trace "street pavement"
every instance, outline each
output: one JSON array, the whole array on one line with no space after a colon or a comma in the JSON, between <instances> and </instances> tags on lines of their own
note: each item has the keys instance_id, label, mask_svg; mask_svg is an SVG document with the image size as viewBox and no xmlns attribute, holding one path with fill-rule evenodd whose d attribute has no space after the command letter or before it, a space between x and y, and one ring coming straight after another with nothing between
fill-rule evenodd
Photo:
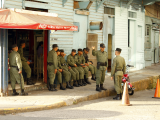
<instances>
[{"instance_id":1,"label":"street pavement","mask_svg":"<svg viewBox=\"0 0 160 120\"><path fill-rule=\"evenodd\" d=\"M59 90L56 92L52 92L47 90L47 89L36 91L31 91L28 96L15 96L1 97L0 100L0 109L19 108L17 109L30 106L32 107L42 105L50 105L65 101L66 105L72 105L75 100L82 98L87 98L88 96L95 95L99 92L95 91L96 86L96 82L92 80L89 80L93 83L90 85L89 85L81 87L75 87L75 89L68 89L65 91ZM148 77L156 75L160 75L159 70L160 72L160 64L158 64L141 70L135 71L130 73L130 78L131 82L137 82L135 81L143 80ZM110 75L107 75L105 79L104 88L105 86L108 90L114 90L114 82L110 80Z\"/></svg>"},{"instance_id":2,"label":"street pavement","mask_svg":"<svg viewBox=\"0 0 160 120\"><path fill-rule=\"evenodd\" d=\"M117 101L113 100L113 96L99 99L90 101L82 102L76 105L68 106L56 109L48 110L33 112L14 114L6 115L2 115L0 116L0 120L160 120L160 99L155 98L151 98L154 96L155 89L150 89L152 90L147 90L135 92L134 96L130 96L130 102L133 106L121 106L121 101Z\"/></svg>"}]
</instances>

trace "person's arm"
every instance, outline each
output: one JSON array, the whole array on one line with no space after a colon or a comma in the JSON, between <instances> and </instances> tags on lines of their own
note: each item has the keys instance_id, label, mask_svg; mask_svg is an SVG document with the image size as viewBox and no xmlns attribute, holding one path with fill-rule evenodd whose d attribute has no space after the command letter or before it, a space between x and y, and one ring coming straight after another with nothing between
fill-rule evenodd
<instances>
[{"instance_id":1,"label":"person's arm","mask_svg":"<svg viewBox=\"0 0 160 120\"><path fill-rule=\"evenodd\" d=\"M94 48L92 51L92 55L95 56L97 55L97 52Z\"/></svg>"},{"instance_id":2,"label":"person's arm","mask_svg":"<svg viewBox=\"0 0 160 120\"><path fill-rule=\"evenodd\" d=\"M124 59L123 71L123 74L127 73L126 72L126 64Z\"/></svg>"},{"instance_id":3,"label":"person's arm","mask_svg":"<svg viewBox=\"0 0 160 120\"><path fill-rule=\"evenodd\" d=\"M116 67L116 58L115 60L114 58L113 63L111 71L111 77L113 77L115 73Z\"/></svg>"},{"instance_id":4,"label":"person's arm","mask_svg":"<svg viewBox=\"0 0 160 120\"><path fill-rule=\"evenodd\" d=\"M72 62L71 62L70 58L71 59L70 57L72 56L68 56L67 58L67 62L70 66L74 66L76 64Z\"/></svg>"},{"instance_id":5,"label":"person's arm","mask_svg":"<svg viewBox=\"0 0 160 120\"><path fill-rule=\"evenodd\" d=\"M27 62L26 58L23 56L23 48L20 48L18 52L20 54L21 60Z\"/></svg>"},{"instance_id":6,"label":"person's arm","mask_svg":"<svg viewBox=\"0 0 160 120\"><path fill-rule=\"evenodd\" d=\"M78 58L78 54L77 56L75 56L76 63L77 65L81 65L82 64Z\"/></svg>"},{"instance_id":7,"label":"person's arm","mask_svg":"<svg viewBox=\"0 0 160 120\"><path fill-rule=\"evenodd\" d=\"M56 70L57 68L58 70L58 66L57 61L58 63L57 57L57 53L55 53L57 52L53 53L53 64Z\"/></svg>"},{"instance_id":8,"label":"person's arm","mask_svg":"<svg viewBox=\"0 0 160 120\"><path fill-rule=\"evenodd\" d=\"M108 56L106 51L106 54L107 56L105 62L107 63L106 67L108 67Z\"/></svg>"},{"instance_id":9,"label":"person's arm","mask_svg":"<svg viewBox=\"0 0 160 120\"><path fill-rule=\"evenodd\" d=\"M85 64L85 60L84 55L82 59L82 64Z\"/></svg>"},{"instance_id":10,"label":"person's arm","mask_svg":"<svg viewBox=\"0 0 160 120\"><path fill-rule=\"evenodd\" d=\"M19 54L17 54L15 58L16 58L16 62L19 72L23 71L22 70L22 64L21 59Z\"/></svg>"},{"instance_id":11,"label":"person's arm","mask_svg":"<svg viewBox=\"0 0 160 120\"><path fill-rule=\"evenodd\" d=\"M58 65L61 70L62 68L61 63L61 59L63 58L60 57Z\"/></svg>"}]
</instances>

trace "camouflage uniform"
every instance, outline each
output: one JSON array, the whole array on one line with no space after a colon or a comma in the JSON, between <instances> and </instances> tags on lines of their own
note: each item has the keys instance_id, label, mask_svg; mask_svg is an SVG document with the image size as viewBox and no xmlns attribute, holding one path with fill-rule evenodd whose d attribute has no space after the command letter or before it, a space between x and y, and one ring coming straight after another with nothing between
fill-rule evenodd
<instances>
[{"instance_id":1,"label":"camouflage uniform","mask_svg":"<svg viewBox=\"0 0 160 120\"><path fill-rule=\"evenodd\" d=\"M57 54L55 50L50 50L52 51L49 51L47 59L48 66L47 66L49 81L50 79L50 84L53 85L54 83L55 78L56 74L55 73L55 69L58 69L58 65L57 67L58 63L57 58ZM49 64L50 63L52 64Z\"/></svg>"},{"instance_id":2,"label":"camouflage uniform","mask_svg":"<svg viewBox=\"0 0 160 120\"><path fill-rule=\"evenodd\" d=\"M18 51L18 52L20 55L22 62L22 66L27 75L27 78L31 78L31 69L27 62L26 58L23 56L23 48L21 46Z\"/></svg>"},{"instance_id":3,"label":"camouflage uniform","mask_svg":"<svg viewBox=\"0 0 160 120\"><path fill-rule=\"evenodd\" d=\"M102 84L104 83L105 77L106 68L108 67L108 57L107 52L104 51L103 53L101 50L95 51L94 49L92 52L93 57L94 56L96 56L97 60L97 64L98 62L102 63L106 63L106 65L102 66L100 64L100 68L98 69L97 67L96 78L96 83L97 85Z\"/></svg>"},{"instance_id":4,"label":"camouflage uniform","mask_svg":"<svg viewBox=\"0 0 160 120\"><path fill-rule=\"evenodd\" d=\"M77 58L76 56L72 56L71 54L67 56L67 62L68 64L76 74L76 80L79 80L79 70L78 72L77 67L74 67L74 64L76 64Z\"/></svg>"},{"instance_id":5,"label":"camouflage uniform","mask_svg":"<svg viewBox=\"0 0 160 120\"><path fill-rule=\"evenodd\" d=\"M14 51L12 51L9 56L9 63L11 67L10 70L10 75L11 85L12 89L15 89L16 80L21 87L22 84L22 89L24 89L24 80L22 74L20 74L19 75L18 70L21 71L22 71L22 64L20 56L18 52ZM21 78L21 85L20 82L20 76ZM17 66L18 68L19 69L16 68Z\"/></svg>"},{"instance_id":6,"label":"camouflage uniform","mask_svg":"<svg viewBox=\"0 0 160 120\"><path fill-rule=\"evenodd\" d=\"M126 66L124 58L118 55L118 56L115 57L113 61L112 69L111 74L112 77L116 77L114 78L115 80L115 84L114 82L115 89L117 93L117 94L121 94L122 92L122 86L121 86L123 74L126 72Z\"/></svg>"}]
</instances>

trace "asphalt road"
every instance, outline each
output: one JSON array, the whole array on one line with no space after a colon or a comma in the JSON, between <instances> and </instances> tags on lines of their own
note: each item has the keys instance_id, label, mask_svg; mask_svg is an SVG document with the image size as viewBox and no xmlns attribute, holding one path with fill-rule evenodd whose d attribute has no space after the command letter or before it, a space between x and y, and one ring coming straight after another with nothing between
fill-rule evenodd
<instances>
[{"instance_id":1,"label":"asphalt road","mask_svg":"<svg viewBox=\"0 0 160 120\"><path fill-rule=\"evenodd\" d=\"M22 113L11 115L6 115L0 116L0 120L160 120L160 99L152 98L154 95L154 91L156 90L152 89L154 90L148 90L136 92L133 96L130 96L130 102L133 106L121 106L121 101L114 101L112 98L114 97L110 97L89 101L80 103L76 105L69 106L56 109L41 111L34 112Z\"/></svg>"}]
</instances>

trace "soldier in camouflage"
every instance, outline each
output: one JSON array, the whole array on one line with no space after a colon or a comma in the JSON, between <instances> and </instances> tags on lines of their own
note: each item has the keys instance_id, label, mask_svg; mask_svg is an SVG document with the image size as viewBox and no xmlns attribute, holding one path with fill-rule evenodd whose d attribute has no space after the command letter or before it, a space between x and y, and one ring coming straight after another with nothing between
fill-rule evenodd
<instances>
[{"instance_id":1,"label":"soldier in camouflage","mask_svg":"<svg viewBox=\"0 0 160 120\"><path fill-rule=\"evenodd\" d=\"M31 78L31 70L30 65L29 67L30 62L26 60L26 59L23 55L23 48L25 48L25 41L22 40L20 43L21 45L18 51L18 52L20 55L22 63L22 66L27 75L27 85L31 85L35 84Z\"/></svg>"},{"instance_id":2,"label":"soldier in camouflage","mask_svg":"<svg viewBox=\"0 0 160 120\"><path fill-rule=\"evenodd\" d=\"M21 93L21 95L28 95L28 93L25 93L24 90L24 80L22 74L22 64L21 60L20 55L17 51L18 51L18 48L16 44L12 45L12 50L14 50L10 53L9 58L9 63L11 68L10 69L10 75L11 85L13 92L13 94L11 95L15 96L20 94L16 92L15 88L16 80L17 82L20 86L22 90Z\"/></svg>"},{"instance_id":3,"label":"soldier in camouflage","mask_svg":"<svg viewBox=\"0 0 160 120\"><path fill-rule=\"evenodd\" d=\"M108 57L107 52L104 51L105 47L105 46L102 42L100 45L100 50L96 51L94 46L93 48L92 46L92 55L95 56L96 56L97 60L97 64L96 79L96 91L102 92L100 91L102 90L107 90L107 89L103 87L103 85L105 78L105 73L107 69L108 65ZM100 88L99 86L100 83Z\"/></svg>"},{"instance_id":4,"label":"soldier in camouflage","mask_svg":"<svg viewBox=\"0 0 160 120\"><path fill-rule=\"evenodd\" d=\"M60 85L60 89L63 90L67 90L63 87L62 82L62 77L63 69L59 68L61 67L60 62L60 50L59 49L56 51L57 55L57 63L58 63L57 67L58 65L57 70L56 76L57 74L58 81Z\"/></svg>"},{"instance_id":5,"label":"soldier in camouflage","mask_svg":"<svg viewBox=\"0 0 160 120\"><path fill-rule=\"evenodd\" d=\"M121 86L123 74L125 74L126 70L125 58L124 60L124 58L120 56L121 50L122 49L118 48L115 50L115 53L116 57L114 58L111 72L111 79L112 81L114 76L114 83L115 89L117 93L117 96L112 99L119 100L122 98L122 86Z\"/></svg>"},{"instance_id":6,"label":"soldier in camouflage","mask_svg":"<svg viewBox=\"0 0 160 120\"><path fill-rule=\"evenodd\" d=\"M47 65L48 63L47 67L49 80L50 85L49 86L49 90L52 91L57 91L56 86L54 84L55 77L57 72L58 66L57 55L56 51L58 50L58 45L57 44L53 44L52 47L53 49L50 51L49 51L47 59Z\"/></svg>"},{"instance_id":7,"label":"soldier in camouflage","mask_svg":"<svg viewBox=\"0 0 160 120\"><path fill-rule=\"evenodd\" d=\"M76 55L77 57L77 64L78 68L77 66L78 71L82 71L84 75L83 77L82 75L83 78L82 77L82 82L85 87L86 83L88 84L92 84L88 81L89 69L85 64L85 59L83 55L83 50L82 49L78 49L78 54ZM82 74L80 74L81 77Z\"/></svg>"},{"instance_id":8,"label":"soldier in camouflage","mask_svg":"<svg viewBox=\"0 0 160 120\"><path fill-rule=\"evenodd\" d=\"M71 54L67 56L67 62L68 64L76 74L76 82L75 80L73 85L76 86L77 82L78 84L78 85L82 86L80 78L79 70L78 72L76 61L77 63L77 56L74 54L76 54L76 50L74 49L73 48ZM84 75L83 73L83 77L84 79ZM82 76L81 75L81 77L82 77Z\"/></svg>"},{"instance_id":9,"label":"soldier in camouflage","mask_svg":"<svg viewBox=\"0 0 160 120\"><path fill-rule=\"evenodd\" d=\"M85 59L85 64L89 69L90 73L91 71L92 77L91 79L95 81L96 81L95 75L96 73L96 67L94 66L92 61L89 61L88 56L89 50L88 46L87 48L84 48L83 51L83 55Z\"/></svg>"},{"instance_id":10,"label":"soldier in camouflage","mask_svg":"<svg viewBox=\"0 0 160 120\"><path fill-rule=\"evenodd\" d=\"M72 77L73 81L76 81L76 74L71 68L66 61L64 57L65 57L66 53L65 55L63 48L61 51L60 49L60 67L59 65L60 69L63 69L62 75L65 79L66 83L66 88L72 89L75 87L71 86L70 81L71 83L71 79ZM78 87L78 84L74 85L77 87Z\"/></svg>"}]
</instances>

